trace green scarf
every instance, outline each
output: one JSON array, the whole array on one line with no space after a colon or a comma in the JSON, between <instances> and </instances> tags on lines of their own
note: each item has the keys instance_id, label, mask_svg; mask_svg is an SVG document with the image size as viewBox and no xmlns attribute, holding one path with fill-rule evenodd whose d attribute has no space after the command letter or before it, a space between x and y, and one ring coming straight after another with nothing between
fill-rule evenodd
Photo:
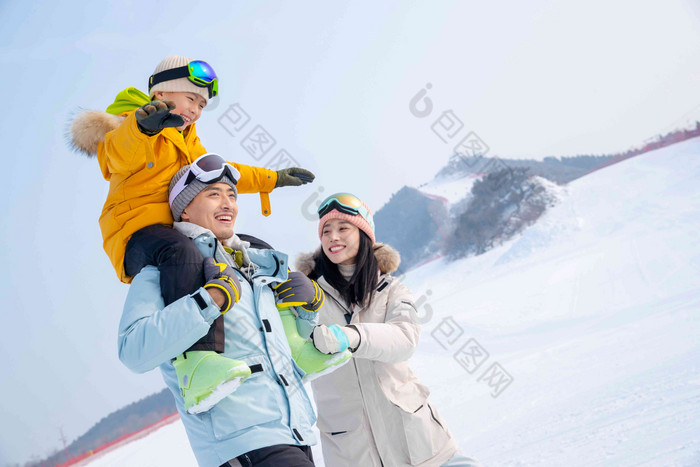
<instances>
[{"instance_id":1,"label":"green scarf","mask_svg":"<svg viewBox=\"0 0 700 467\"><path fill-rule=\"evenodd\" d=\"M118 93L113 103L107 107L106 112L115 115L119 115L136 109L146 104L151 101L149 96L134 87L129 87Z\"/></svg>"}]
</instances>

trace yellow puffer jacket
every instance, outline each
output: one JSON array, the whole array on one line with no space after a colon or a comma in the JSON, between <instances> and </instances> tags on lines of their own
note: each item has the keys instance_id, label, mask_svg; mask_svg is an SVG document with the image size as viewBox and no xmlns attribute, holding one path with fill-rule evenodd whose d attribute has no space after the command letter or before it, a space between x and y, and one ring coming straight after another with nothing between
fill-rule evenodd
<instances>
[{"instance_id":1,"label":"yellow puffer jacket","mask_svg":"<svg viewBox=\"0 0 700 467\"><path fill-rule=\"evenodd\" d=\"M199 156L207 152L197 136L194 122L182 133L174 128L168 128L151 137L145 135L138 130L133 110L119 117L101 112L85 112L73 122L73 141L77 148L89 153L96 153L103 177L110 182L110 189L99 222L103 237L103 246L122 282L130 283L132 278L126 275L123 264L126 245L132 234L144 227L155 224L172 225L173 221L168 202L168 191L170 180L180 168L191 163ZM238 193L261 193L263 215L269 215L270 209L268 193L274 189L277 179L276 171L230 162L242 175L237 185Z\"/></svg>"}]
</instances>

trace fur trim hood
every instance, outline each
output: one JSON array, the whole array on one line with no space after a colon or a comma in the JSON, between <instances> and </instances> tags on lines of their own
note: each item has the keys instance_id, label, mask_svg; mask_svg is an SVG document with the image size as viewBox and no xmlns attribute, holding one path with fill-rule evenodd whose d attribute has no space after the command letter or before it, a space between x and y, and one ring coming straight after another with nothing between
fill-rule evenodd
<instances>
[{"instance_id":1,"label":"fur trim hood","mask_svg":"<svg viewBox=\"0 0 700 467\"><path fill-rule=\"evenodd\" d=\"M374 248L374 254L377 261L381 274L389 274L397 270L400 264L400 254L389 245L381 243L375 243ZM314 253L306 253L298 256L295 262L295 266L296 270L308 276L314 269L316 260L321 256L321 247L318 247Z\"/></svg>"},{"instance_id":2,"label":"fur trim hood","mask_svg":"<svg viewBox=\"0 0 700 467\"><path fill-rule=\"evenodd\" d=\"M81 152L89 156L96 156L99 144L104 141L106 133L110 132L118 127L124 119L124 117L113 115L102 111L86 110L77 115L71 122L68 135L69 143L75 151Z\"/></svg>"}]
</instances>

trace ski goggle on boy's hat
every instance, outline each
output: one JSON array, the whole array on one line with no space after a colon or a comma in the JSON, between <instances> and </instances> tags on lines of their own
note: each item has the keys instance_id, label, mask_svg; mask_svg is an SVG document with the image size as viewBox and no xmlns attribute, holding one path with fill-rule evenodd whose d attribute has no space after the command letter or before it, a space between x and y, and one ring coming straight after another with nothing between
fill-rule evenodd
<instances>
[{"instance_id":1,"label":"ski goggle on boy's hat","mask_svg":"<svg viewBox=\"0 0 700 467\"><path fill-rule=\"evenodd\" d=\"M348 193L337 193L328 197L320 204L318 210L319 220L319 239L323 234L323 226L329 220L335 218L346 221L354 225L367 234L373 244L375 241L375 226L372 213L367 205L355 195Z\"/></svg>"},{"instance_id":2,"label":"ski goggle on boy's hat","mask_svg":"<svg viewBox=\"0 0 700 467\"><path fill-rule=\"evenodd\" d=\"M156 86L161 83L182 78L186 78L193 84L198 87L207 89L208 93L208 98L210 99L218 94L218 78L212 67L207 62L200 60L190 60L184 57L176 56L170 56L163 60L154 73L149 79L149 92ZM174 62L187 63L180 66L173 66ZM166 92L169 89L161 89Z\"/></svg>"},{"instance_id":3,"label":"ski goggle on boy's hat","mask_svg":"<svg viewBox=\"0 0 700 467\"><path fill-rule=\"evenodd\" d=\"M181 168L171 181L169 191L169 203L175 220L179 221L182 212L196 196L200 192L209 185L219 182L226 183L232 187L237 196L236 185L241 176L238 170L217 154L207 153L196 159L191 165Z\"/></svg>"}]
</instances>

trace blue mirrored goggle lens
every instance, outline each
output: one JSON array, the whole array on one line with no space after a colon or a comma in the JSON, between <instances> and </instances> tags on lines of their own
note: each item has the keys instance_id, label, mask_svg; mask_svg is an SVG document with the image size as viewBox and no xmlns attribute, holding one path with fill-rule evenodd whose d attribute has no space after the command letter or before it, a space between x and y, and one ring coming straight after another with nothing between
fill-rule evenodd
<instances>
[{"instance_id":1,"label":"blue mirrored goggle lens","mask_svg":"<svg viewBox=\"0 0 700 467\"><path fill-rule=\"evenodd\" d=\"M210 83L217 79L217 76L212 67L207 63L203 61L197 60L189 63L188 65L189 71L191 76L199 79L207 83Z\"/></svg>"}]
</instances>

